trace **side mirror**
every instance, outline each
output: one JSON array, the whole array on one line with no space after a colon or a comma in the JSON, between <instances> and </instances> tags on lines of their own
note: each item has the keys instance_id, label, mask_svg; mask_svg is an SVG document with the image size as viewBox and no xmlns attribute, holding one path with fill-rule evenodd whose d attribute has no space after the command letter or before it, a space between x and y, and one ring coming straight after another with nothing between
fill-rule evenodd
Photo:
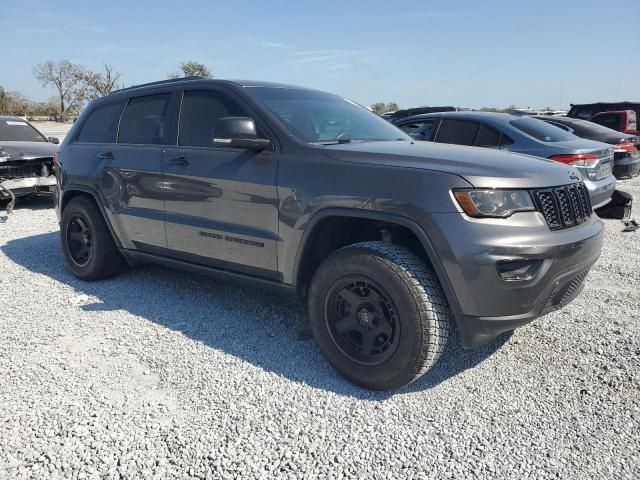
<instances>
[{"instance_id":1,"label":"side mirror","mask_svg":"<svg viewBox=\"0 0 640 480\"><path fill-rule=\"evenodd\" d=\"M48 136L48 141L53 144L57 144L56 145L60 143L59 138L50 136L49 138Z\"/></svg>"},{"instance_id":2,"label":"side mirror","mask_svg":"<svg viewBox=\"0 0 640 480\"><path fill-rule=\"evenodd\" d=\"M244 149L260 152L271 146L271 142L267 139L258 138L254 120L248 117L224 117L217 120L214 126L213 133L213 145L220 147L226 147Z\"/></svg>"}]
</instances>

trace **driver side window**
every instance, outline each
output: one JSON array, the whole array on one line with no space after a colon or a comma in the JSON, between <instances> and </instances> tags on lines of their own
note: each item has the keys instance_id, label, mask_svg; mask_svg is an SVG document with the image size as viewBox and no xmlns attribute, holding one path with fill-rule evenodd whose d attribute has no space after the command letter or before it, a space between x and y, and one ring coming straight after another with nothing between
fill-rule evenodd
<instances>
[{"instance_id":1,"label":"driver side window","mask_svg":"<svg viewBox=\"0 0 640 480\"><path fill-rule=\"evenodd\" d=\"M249 116L248 112L236 102L221 92L209 90L200 91L184 91L180 116L178 145L194 147L213 147L213 130L217 120L224 117L243 116Z\"/></svg>"}]
</instances>

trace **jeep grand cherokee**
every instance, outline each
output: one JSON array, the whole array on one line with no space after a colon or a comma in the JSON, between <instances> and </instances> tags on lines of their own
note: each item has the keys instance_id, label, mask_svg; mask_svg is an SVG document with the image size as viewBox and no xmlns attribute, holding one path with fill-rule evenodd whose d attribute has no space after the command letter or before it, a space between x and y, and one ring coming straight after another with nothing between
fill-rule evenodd
<instances>
[{"instance_id":1,"label":"jeep grand cherokee","mask_svg":"<svg viewBox=\"0 0 640 480\"><path fill-rule=\"evenodd\" d=\"M321 350L338 372L357 384L372 389L393 389L415 380L436 362L446 343L452 322L457 324L463 346L474 347L568 303L579 293L588 271L600 254L603 225L591 209L589 196L574 167L516 154L472 147L415 142L406 134L354 102L324 92L278 84L188 78L128 88L91 102L64 141L58 157L56 202L63 254L73 274L88 281L114 276L125 264L155 263L225 278L242 279L296 293L307 302L310 325Z\"/></svg>"}]
</instances>

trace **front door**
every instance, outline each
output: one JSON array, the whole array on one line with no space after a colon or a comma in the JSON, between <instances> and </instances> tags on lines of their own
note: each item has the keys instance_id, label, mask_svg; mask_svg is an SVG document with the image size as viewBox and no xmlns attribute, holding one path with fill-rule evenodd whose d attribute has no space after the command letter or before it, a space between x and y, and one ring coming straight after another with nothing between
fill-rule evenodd
<instances>
[{"instance_id":1,"label":"front door","mask_svg":"<svg viewBox=\"0 0 640 480\"><path fill-rule=\"evenodd\" d=\"M224 89L213 87L208 89L202 88L183 91L178 134L178 146L167 147L163 154L164 172L165 223L169 254L184 261L237 271L266 278L278 278L276 249L278 238L277 221L278 203L276 189L277 158L275 148L258 153L249 150L213 146L213 129L217 119L230 116L246 116L254 118L258 127L261 123L240 100Z\"/></svg>"}]
</instances>

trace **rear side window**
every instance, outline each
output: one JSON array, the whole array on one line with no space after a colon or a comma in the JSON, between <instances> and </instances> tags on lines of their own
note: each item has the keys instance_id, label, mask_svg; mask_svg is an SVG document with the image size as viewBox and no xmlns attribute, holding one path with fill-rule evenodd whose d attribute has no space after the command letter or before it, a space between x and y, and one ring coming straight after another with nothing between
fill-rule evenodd
<instances>
[{"instance_id":1,"label":"rear side window","mask_svg":"<svg viewBox=\"0 0 640 480\"><path fill-rule=\"evenodd\" d=\"M571 128L565 125L558 123L550 121L544 120L545 121L551 125L562 129L568 132L572 133L572 132Z\"/></svg>"},{"instance_id":2,"label":"rear side window","mask_svg":"<svg viewBox=\"0 0 640 480\"><path fill-rule=\"evenodd\" d=\"M480 129L476 142L476 146L482 147L493 148L498 148L500 144L500 133L492 128L488 126L483 124Z\"/></svg>"},{"instance_id":3,"label":"rear side window","mask_svg":"<svg viewBox=\"0 0 640 480\"><path fill-rule=\"evenodd\" d=\"M123 113L121 118L118 136L118 143L131 144L162 144L164 141L165 131L168 121L167 116L170 94L166 93L133 98L129 102Z\"/></svg>"},{"instance_id":4,"label":"rear side window","mask_svg":"<svg viewBox=\"0 0 640 480\"><path fill-rule=\"evenodd\" d=\"M213 129L217 120L224 117L235 116L248 116L241 106L220 91L204 91L185 91L183 97L180 118L179 137L178 144L182 146L203 147L213 147Z\"/></svg>"},{"instance_id":5,"label":"rear side window","mask_svg":"<svg viewBox=\"0 0 640 480\"><path fill-rule=\"evenodd\" d=\"M545 142L553 142L566 141L575 139L574 135L560 128L549 124L542 120L524 117L509 122L513 127L538 140Z\"/></svg>"},{"instance_id":6,"label":"rear side window","mask_svg":"<svg viewBox=\"0 0 640 480\"><path fill-rule=\"evenodd\" d=\"M462 120L444 119L441 124L438 130L435 141L439 143L446 143L464 145L473 145L480 126L480 124L472 121Z\"/></svg>"},{"instance_id":7,"label":"rear side window","mask_svg":"<svg viewBox=\"0 0 640 480\"><path fill-rule=\"evenodd\" d=\"M616 114L603 114L605 115L600 115L592 119L591 121L598 124L614 130L619 130L620 126L620 115Z\"/></svg>"},{"instance_id":8,"label":"rear side window","mask_svg":"<svg viewBox=\"0 0 640 480\"><path fill-rule=\"evenodd\" d=\"M435 122L434 120L425 120L404 125L399 128L402 130L413 138L417 140L430 140Z\"/></svg>"},{"instance_id":9,"label":"rear side window","mask_svg":"<svg viewBox=\"0 0 640 480\"><path fill-rule=\"evenodd\" d=\"M124 102L108 105L97 108L92 111L82 127L76 141L82 143L115 143L118 126L119 117L124 106Z\"/></svg>"},{"instance_id":10,"label":"rear side window","mask_svg":"<svg viewBox=\"0 0 640 480\"><path fill-rule=\"evenodd\" d=\"M578 108L575 116L578 118L585 119L589 119L593 114L593 110L590 108Z\"/></svg>"}]
</instances>

